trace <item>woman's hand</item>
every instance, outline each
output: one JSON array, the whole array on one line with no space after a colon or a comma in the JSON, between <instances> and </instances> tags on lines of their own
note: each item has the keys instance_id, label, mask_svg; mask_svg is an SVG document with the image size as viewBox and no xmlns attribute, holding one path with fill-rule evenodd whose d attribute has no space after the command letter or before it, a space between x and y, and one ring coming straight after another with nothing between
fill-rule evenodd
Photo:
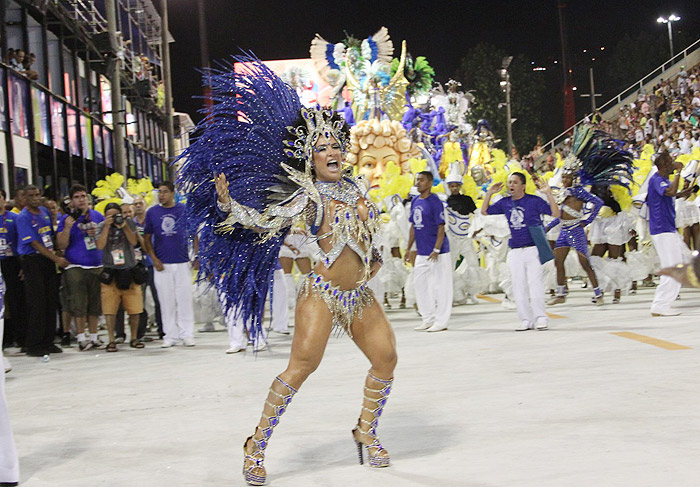
<instances>
[{"instance_id":1,"label":"woman's hand","mask_svg":"<svg viewBox=\"0 0 700 487\"><path fill-rule=\"evenodd\" d=\"M231 202L229 191L229 185L226 178L225 173L221 173L215 177L215 185L218 198L218 201L223 204L227 204Z\"/></svg>"}]
</instances>

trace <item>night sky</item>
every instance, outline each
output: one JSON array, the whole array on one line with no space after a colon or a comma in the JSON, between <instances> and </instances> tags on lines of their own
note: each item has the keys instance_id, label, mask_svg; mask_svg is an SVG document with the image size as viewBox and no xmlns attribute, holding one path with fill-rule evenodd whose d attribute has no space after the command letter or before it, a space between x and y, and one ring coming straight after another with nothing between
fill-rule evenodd
<instances>
[{"instance_id":1,"label":"night sky","mask_svg":"<svg viewBox=\"0 0 700 487\"><path fill-rule=\"evenodd\" d=\"M551 62L561 58L557 5L556 0L536 2L528 1L382 1L326 2L227 0L205 0L208 45L211 60L224 59L238 52L238 47L253 51L261 60L308 58L310 41L317 32L330 42L340 42L345 36L344 31L364 39L386 25L397 52L402 40L406 39L409 52L414 56L425 55L436 72L436 80L443 82L453 76L465 51L481 41L489 42L514 54L521 53L536 63L555 69ZM667 27L656 22L657 17L674 13L683 19L674 24L674 30L683 30L700 38L700 2L693 0L658 1L640 0L623 2L591 0L567 1L566 14L570 53L580 53L584 49L598 49L602 46L612 46L627 32L631 34L644 29L662 33ZM170 30L175 40L171 47L175 110L189 113L197 121L201 100L191 98L201 93L201 77L195 70L201 65L196 0L169 0Z\"/></svg>"}]
</instances>

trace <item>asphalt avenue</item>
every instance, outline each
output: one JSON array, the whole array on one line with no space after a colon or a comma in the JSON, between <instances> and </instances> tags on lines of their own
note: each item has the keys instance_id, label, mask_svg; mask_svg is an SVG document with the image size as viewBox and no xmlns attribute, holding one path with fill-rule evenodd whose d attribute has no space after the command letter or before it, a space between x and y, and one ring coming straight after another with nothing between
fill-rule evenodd
<instances>
[{"instance_id":1,"label":"asphalt avenue","mask_svg":"<svg viewBox=\"0 0 700 487\"><path fill-rule=\"evenodd\" d=\"M574 284L568 303L551 308L550 331L515 332L516 311L504 309L497 294L475 304L455 307L448 331L430 334L412 330L419 323L414 310L387 310L396 331L399 355L395 386L378 428L381 440L392 456L392 468L374 469L359 465L350 432L359 415L363 380L369 364L348 337L331 337L322 365L297 394L271 440L266 459L269 486L448 486L483 487L698 486L700 430L698 375L700 368L700 290L683 290L677 306L682 316L653 319L648 311L654 289L641 289L637 295L623 297L621 304L596 307L589 303L591 292ZM273 335L267 352L226 355L226 332L197 333L197 346L160 349L155 341L138 351L123 345L118 353L79 353L76 346L48 361L9 354L13 366L6 388L21 465L22 487L101 486L241 486L242 443L256 425L269 383L286 366L292 337Z\"/></svg>"}]
</instances>

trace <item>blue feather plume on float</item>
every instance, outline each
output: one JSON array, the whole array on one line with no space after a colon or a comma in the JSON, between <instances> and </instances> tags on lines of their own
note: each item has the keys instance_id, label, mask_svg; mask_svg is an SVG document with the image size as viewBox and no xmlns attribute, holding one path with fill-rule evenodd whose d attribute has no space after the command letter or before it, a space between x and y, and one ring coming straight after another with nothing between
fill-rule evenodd
<instances>
[{"instance_id":1,"label":"blue feather plume on float","mask_svg":"<svg viewBox=\"0 0 700 487\"><path fill-rule=\"evenodd\" d=\"M209 280L219 293L225 296L225 311L234 310L247 326L251 338L262 332L263 311L281 246L288 229L263 241L259 232L238 226L231 233L223 233L216 228L225 218L218 209L214 177L223 172L228 180L231 199L262 212L270 205L270 188L281 183L277 176L285 176L280 164L286 161L282 141L288 133L286 127L294 124L300 115L301 104L296 92L252 54L233 56L233 62L222 63L204 73L205 82L210 85L213 108L195 128L196 138L177 160L181 165L177 181L186 195L188 231L199 236L198 256L200 265L198 280Z\"/></svg>"},{"instance_id":2,"label":"blue feather plume on float","mask_svg":"<svg viewBox=\"0 0 700 487\"><path fill-rule=\"evenodd\" d=\"M619 185L629 188L629 184L633 181L633 158L631 154L622 148L623 143L604 132L586 124L575 129L571 153L579 160L580 167L577 172L579 176L581 185Z\"/></svg>"}]
</instances>

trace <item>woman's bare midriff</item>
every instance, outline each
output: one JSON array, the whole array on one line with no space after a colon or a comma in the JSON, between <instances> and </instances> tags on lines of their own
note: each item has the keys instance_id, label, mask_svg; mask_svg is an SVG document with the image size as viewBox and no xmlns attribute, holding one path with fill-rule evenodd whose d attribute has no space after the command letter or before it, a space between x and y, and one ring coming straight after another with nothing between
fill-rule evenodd
<instances>
[{"instance_id":1,"label":"woman's bare midriff","mask_svg":"<svg viewBox=\"0 0 700 487\"><path fill-rule=\"evenodd\" d=\"M581 211L583 207L584 202L574 196L568 196L564 201L564 205L565 205L577 211ZM577 218L569 214L564 210L561 214L561 220L572 220Z\"/></svg>"}]
</instances>

